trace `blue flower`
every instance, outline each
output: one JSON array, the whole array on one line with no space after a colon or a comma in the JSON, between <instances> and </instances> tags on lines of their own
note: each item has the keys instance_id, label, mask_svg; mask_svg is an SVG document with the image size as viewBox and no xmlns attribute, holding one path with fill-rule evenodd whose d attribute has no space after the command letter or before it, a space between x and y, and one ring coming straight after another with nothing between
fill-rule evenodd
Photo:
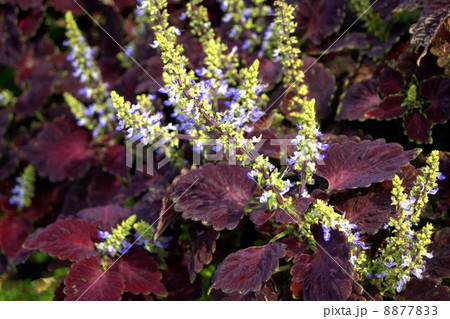
<instances>
[{"instance_id":1,"label":"blue flower","mask_svg":"<svg viewBox=\"0 0 450 319\"><path fill-rule=\"evenodd\" d=\"M184 12L183 11L179 17L179 20L182 21L184 21L186 18L186 13Z\"/></svg>"},{"instance_id":2,"label":"blue flower","mask_svg":"<svg viewBox=\"0 0 450 319\"><path fill-rule=\"evenodd\" d=\"M269 192L264 192L260 198L260 203L267 203L268 199L271 196Z\"/></svg>"},{"instance_id":3,"label":"blue flower","mask_svg":"<svg viewBox=\"0 0 450 319\"><path fill-rule=\"evenodd\" d=\"M205 75L207 71L206 68L202 67L200 68L195 70L196 75L199 76L203 76Z\"/></svg>"},{"instance_id":4,"label":"blue flower","mask_svg":"<svg viewBox=\"0 0 450 319\"><path fill-rule=\"evenodd\" d=\"M387 276L387 274L384 270L381 274L375 274L373 275L377 278L383 278Z\"/></svg>"},{"instance_id":5,"label":"blue flower","mask_svg":"<svg viewBox=\"0 0 450 319\"><path fill-rule=\"evenodd\" d=\"M110 237L111 236L109 232L105 231L98 230L98 234L101 239L106 239Z\"/></svg>"},{"instance_id":6,"label":"blue flower","mask_svg":"<svg viewBox=\"0 0 450 319\"><path fill-rule=\"evenodd\" d=\"M108 245L107 247L107 251L111 257L115 257L114 256L116 252L113 246L112 245Z\"/></svg>"},{"instance_id":7,"label":"blue flower","mask_svg":"<svg viewBox=\"0 0 450 319\"><path fill-rule=\"evenodd\" d=\"M419 279L422 279L423 278L422 274L424 270L420 268L413 268L411 271L411 273Z\"/></svg>"},{"instance_id":8,"label":"blue flower","mask_svg":"<svg viewBox=\"0 0 450 319\"><path fill-rule=\"evenodd\" d=\"M250 179L255 179L253 178L257 176L257 171L255 170L251 170L251 171L247 173L247 177Z\"/></svg>"},{"instance_id":9,"label":"blue flower","mask_svg":"<svg viewBox=\"0 0 450 319\"><path fill-rule=\"evenodd\" d=\"M304 189L301 193L301 198L308 198L309 194L307 189Z\"/></svg>"},{"instance_id":10,"label":"blue flower","mask_svg":"<svg viewBox=\"0 0 450 319\"><path fill-rule=\"evenodd\" d=\"M428 193L432 195L436 195L436 193L440 190L438 189L440 188L436 187L434 188L428 192Z\"/></svg>"},{"instance_id":11,"label":"blue flower","mask_svg":"<svg viewBox=\"0 0 450 319\"><path fill-rule=\"evenodd\" d=\"M324 231L323 237L326 242L328 242L329 241L331 237L331 232L330 234L331 229L330 227L324 226L322 224L323 233Z\"/></svg>"},{"instance_id":12,"label":"blue flower","mask_svg":"<svg viewBox=\"0 0 450 319\"><path fill-rule=\"evenodd\" d=\"M232 28L229 33L228 35L230 38L234 38L236 36L237 32L238 31L234 28Z\"/></svg>"},{"instance_id":13,"label":"blue flower","mask_svg":"<svg viewBox=\"0 0 450 319\"><path fill-rule=\"evenodd\" d=\"M126 254L132 246L132 244L127 241L123 241L121 242L122 246L122 247L118 249L118 252L122 255Z\"/></svg>"},{"instance_id":14,"label":"blue flower","mask_svg":"<svg viewBox=\"0 0 450 319\"><path fill-rule=\"evenodd\" d=\"M172 90L172 86L169 86L165 87L158 89L159 94L160 93L167 94Z\"/></svg>"},{"instance_id":15,"label":"blue flower","mask_svg":"<svg viewBox=\"0 0 450 319\"><path fill-rule=\"evenodd\" d=\"M439 180L441 181L446 179L446 176L444 175L440 172L438 172L438 177L437 175L438 179Z\"/></svg>"},{"instance_id":16,"label":"blue flower","mask_svg":"<svg viewBox=\"0 0 450 319\"><path fill-rule=\"evenodd\" d=\"M291 140L292 145L296 145L300 144L303 139L303 136L299 135L298 135L294 138L296 139Z\"/></svg>"},{"instance_id":17,"label":"blue flower","mask_svg":"<svg viewBox=\"0 0 450 319\"><path fill-rule=\"evenodd\" d=\"M387 264L385 264L383 265L387 268L390 268L396 265L397 265L393 260L389 260L391 261Z\"/></svg>"},{"instance_id":18,"label":"blue flower","mask_svg":"<svg viewBox=\"0 0 450 319\"><path fill-rule=\"evenodd\" d=\"M154 243L155 247L157 247L161 249L167 249L169 247L170 241L174 238L171 236L162 236L158 238L158 240Z\"/></svg>"},{"instance_id":19,"label":"blue flower","mask_svg":"<svg viewBox=\"0 0 450 319\"><path fill-rule=\"evenodd\" d=\"M242 46L243 51L244 50L248 50L250 48L251 42L249 39L247 39Z\"/></svg>"}]
</instances>

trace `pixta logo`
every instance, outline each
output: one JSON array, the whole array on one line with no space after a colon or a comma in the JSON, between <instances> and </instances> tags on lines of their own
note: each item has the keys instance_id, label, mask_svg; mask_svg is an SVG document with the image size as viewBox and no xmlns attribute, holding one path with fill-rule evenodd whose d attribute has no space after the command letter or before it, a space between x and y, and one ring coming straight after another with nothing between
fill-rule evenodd
<instances>
[{"instance_id":1,"label":"pixta logo","mask_svg":"<svg viewBox=\"0 0 450 319\"><path fill-rule=\"evenodd\" d=\"M163 147L167 144L167 140L160 139L155 143L148 145L140 141L130 140L126 140L126 166L133 169L135 163L137 171L145 172L150 175L153 175L155 169L161 169L164 165L169 164L170 159L164 156ZM236 144L229 143L226 149L218 139L200 139L198 140L191 140L192 154L192 161L193 165L200 165L205 162L210 162L227 161L229 165L242 165L236 161L236 156L240 151ZM293 144L291 139L275 139L268 139L246 140L247 142L253 144L252 149L248 152L253 159L265 153L264 150L277 153L281 165L285 166L289 164L289 156L298 152ZM316 159L316 165L323 165L323 159ZM163 155L163 157L157 156L158 160L155 164L155 154Z\"/></svg>"}]
</instances>

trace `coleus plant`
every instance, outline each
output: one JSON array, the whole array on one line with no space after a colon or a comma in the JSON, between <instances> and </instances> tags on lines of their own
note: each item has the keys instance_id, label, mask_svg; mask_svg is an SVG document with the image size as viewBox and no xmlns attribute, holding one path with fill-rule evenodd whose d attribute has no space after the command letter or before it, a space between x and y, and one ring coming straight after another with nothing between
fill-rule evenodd
<instances>
[{"instance_id":1,"label":"coleus plant","mask_svg":"<svg viewBox=\"0 0 450 319\"><path fill-rule=\"evenodd\" d=\"M405 151L401 145L380 139L375 140L321 133L310 83L312 75L306 74L296 34L295 7L277 0L272 7L256 0L248 9L243 1L221 1L225 23L232 25L231 32L220 34L213 28L208 10L199 0L188 3L178 22L171 21L171 8L165 0L142 0L136 9L138 30L131 32L136 37L145 35L142 26L152 28L152 46L161 53L163 74L151 80L160 85L159 90L143 90L136 97L111 82L96 59L96 51L79 29L72 13L66 13L69 76L79 85L63 95L75 121L65 114L53 116L25 146L21 160L29 163L0 202L6 214L0 225L0 245L9 258L20 261L38 250L56 258L48 268L64 270L54 294L56 300L137 300L166 299L269 300L297 298L308 300L414 299L422 286L426 288L420 297L426 299L430 290L438 290L440 299L447 299L450 291L440 280L448 277L445 267L448 258L446 229L434 235L433 225L418 222L429 205L429 197L446 188L445 155L432 151L424 163L417 149ZM155 175L147 176L137 171L130 175L124 167L125 156L124 137L112 129L128 133L125 138L151 146L158 144L157 158L167 157L170 161L168 167L156 169ZM400 75L406 78L391 85L379 80L374 86L386 99L400 96L415 105L442 110L445 105L445 94L416 96L407 81L418 81L417 86L437 78L432 76L420 78L417 70ZM199 40L204 58L191 62L180 38L190 33ZM276 63L283 73L282 81L267 86L262 80L265 64ZM260 147L264 136L281 137L289 141L287 149ZM287 91L280 111L271 105L271 85ZM43 184L44 179L58 185L55 192L65 192L63 204L57 204ZM61 206L61 214L50 223L38 221L50 206ZM228 162L206 163L207 154L224 150ZM185 154L188 145L203 159L200 165L191 165ZM397 80L400 66L384 66L375 79L385 73ZM122 58L127 59L138 47L131 45ZM328 83L333 82L321 68L316 66ZM6 106L13 105L14 96L9 93ZM254 50L261 59L244 56ZM207 139L214 139L218 142L210 148ZM443 163L443 173L439 173L439 160ZM408 164L415 159L418 169ZM306 62L309 70L315 62Z\"/></svg>"}]
</instances>

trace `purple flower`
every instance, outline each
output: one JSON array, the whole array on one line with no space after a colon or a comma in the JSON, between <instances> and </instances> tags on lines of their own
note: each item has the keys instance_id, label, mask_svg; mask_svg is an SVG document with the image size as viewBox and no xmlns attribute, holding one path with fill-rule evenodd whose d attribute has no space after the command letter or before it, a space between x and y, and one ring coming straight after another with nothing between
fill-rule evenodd
<instances>
[{"instance_id":1,"label":"purple flower","mask_svg":"<svg viewBox=\"0 0 450 319\"><path fill-rule=\"evenodd\" d=\"M440 172L438 172L438 177L437 175L438 180L440 180L441 181L446 179L446 176L444 175Z\"/></svg>"},{"instance_id":2,"label":"purple flower","mask_svg":"<svg viewBox=\"0 0 450 319\"><path fill-rule=\"evenodd\" d=\"M331 232L330 234L331 229L330 227L324 226L322 224L323 233L324 231L323 237L326 242L328 242L329 241L331 237Z\"/></svg>"},{"instance_id":3,"label":"purple flower","mask_svg":"<svg viewBox=\"0 0 450 319\"><path fill-rule=\"evenodd\" d=\"M320 142L318 142L317 145L320 150L324 151L328 149L330 145L331 144L324 144Z\"/></svg>"},{"instance_id":4,"label":"purple flower","mask_svg":"<svg viewBox=\"0 0 450 319\"><path fill-rule=\"evenodd\" d=\"M171 236L162 236L158 238L158 239L155 243L155 247L157 247L161 249L167 249L169 247L170 241L174 238Z\"/></svg>"},{"instance_id":5,"label":"purple flower","mask_svg":"<svg viewBox=\"0 0 450 319\"><path fill-rule=\"evenodd\" d=\"M315 156L318 161L323 161L326 156L322 154L318 153L315 155Z\"/></svg>"},{"instance_id":6,"label":"purple flower","mask_svg":"<svg viewBox=\"0 0 450 319\"><path fill-rule=\"evenodd\" d=\"M309 194L307 189L304 189L301 193L301 198L308 198L308 196Z\"/></svg>"},{"instance_id":7,"label":"purple flower","mask_svg":"<svg viewBox=\"0 0 450 319\"><path fill-rule=\"evenodd\" d=\"M101 239L106 239L110 237L111 236L109 232L105 231L98 230L98 234Z\"/></svg>"},{"instance_id":8,"label":"purple flower","mask_svg":"<svg viewBox=\"0 0 450 319\"><path fill-rule=\"evenodd\" d=\"M195 70L195 72L197 75L198 76L203 76L205 75L207 71L206 68L202 67L200 68Z\"/></svg>"},{"instance_id":9,"label":"purple flower","mask_svg":"<svg viewBox=\"0 0 450 319\"><path fill-rule=\"evenodd\" d=\"M179 16L179 20L182 21L184 21L186 18L186 13L184 12Z\"/></svg>"},{"instance_id":10,"label":"purple flower","mask_svg":"<svg viewBox=\"0 0 450 319\"><path fill-rule=\"evenodd\" d=\"M121 242L122 246L123 247L119 248L118 252L122 255L128 252L129 250L132 246L132 244L127 241L123 241Z\"/></svg>"},{"instance_id":11,"label":"purple flower","mask_svg":"<svg viewBox=\"0 0 450 319\"><path fill-rule=\"evenodd\" d=\"M387 274L384 270L381 274L375 274L373 275L377 278L383 278L387 276Z\"/></svg>"},{"instance_id":12,"label":"purple flower","mask_svg":"<svg viewBox=\"0 0 450 319\"><path fill-rule=\"evenodd\" d=\"M108 245L107 247L107 251L112 258L114 256L116 252L113 246L112 245Z\"/></svg>"},{"instance_id":13,"label":"purple flower","mask_svg":"<svg viewBox=\"0 0 450 319\"><path fill-rule=\"evenodd\" d=\"M248 178L251 179L255 179L253 178L257 175L257 171L255 170L251 170L251 171L247 173Z\"/></svg>"},{"instance_id":14,"label":"purple flower","mask_svg":"<svg viewBox=\"0 0 450 319\"><path fill-rule=\"evenodd\" d=\"M158 91L159 93L168 94L172 88L172 86L166 86L168 87L160 88Z\"/></svg>"},{"instance_id":15,"label":"purple flower","mask_svg":"<svg viewBox=\"0 0 450 319\"><path fill-rule=\"evenodd\" d=\"M270 193L268 192L264 192L260 198L260 203L267 203L269 196L270 198Z\"/></svg>"},{"instance_id":16,"label":"purple flower","mask_svg":"<svg viewBox=\"0 0 450 319\"><path fill-rule=\"evenodd\" d=\"M383 265L387 268L391 268L391 267L396 265L396 263L392 260L388 263L390 264L385 264Z\"/></svg>"},{"instance_id":17,"label":"purple flower","mask_svg":"<svg viewBox=\"0 0 450 319\"><path fill-rule=\"evenodd\" d=\"M428 192L428 193L432 195L436 195L436 193L440 190L438 189L440 188L436 187L434 188Z\"/></svg>"}]
</instances>

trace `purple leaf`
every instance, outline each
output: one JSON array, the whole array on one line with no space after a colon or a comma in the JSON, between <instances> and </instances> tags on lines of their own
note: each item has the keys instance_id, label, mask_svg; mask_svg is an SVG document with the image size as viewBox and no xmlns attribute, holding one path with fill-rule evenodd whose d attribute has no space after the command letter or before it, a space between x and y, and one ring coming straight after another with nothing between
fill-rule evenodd
<instances>
[{"instance_id":1,"label":"purple leaf","mask_svg":"<svg viewBox=\"0 0 450 319\"><path fill-rule=\"evenodd\" d=\"M141 294L139 293L147 294L152 293L158 296L166 296L167 292L161 281L162 275L158 268L157 262L140 248L134 248L121 259L118 265L118 269L124 280L124 290L129 291L134 294Z\"/></svg>"},{"instance_id":2,"label":"purple leaf","mask_svg":"<svg viewBox=\"0 0 450 319\"><path fill-rule=\"evenodd\" d=\"M353 268L349 260L350 256L350 252L345 235L335 230L331 230L331 239L326 242L323 239L323 230L319 225L313 225L312 231L318 247L316 252L313 256L304 254L297 257L291 270L292 278L291 288L295 296L300 296L300 292L303 291L303 299L310 301L324 301L347 300L350 296L352 292L354 283L352 278L353 272Z\"/></svg>"},{"instance_id":3,"label":"purple leaf","mask_svg":"<svg viewBox=\"0 0 450 319\"><path fill-rule=\"evenodd\" d=\"M318 165L316 173L317 175L326 179L329 183L328 190L348 189L360 187L366 187L374 183L380 182L387 179L391 179L399 172L401 168L407 164L417 156L417 150L403 151L403 147L399 144L393 143L388 143L383 139L379 139L374 141L364 141L358 142L352 141L348 141L341 144L332 144L325 153L324 165Z\"/></svg>"},{"instance_id":4,"label":"purple leaf","mask_svg":"<svg viewBox=\"0 0 450 319\"><path fill-rule=\"evenodd\" d=\"M411 113L404 118L404 125L405 131L408 137L412 140L424 143L431 143L431 134L432 122L427 119L419 113Z\"/></svg>"},{"instance_id":5,"label":"purple leaf","mask_svg":"<svg viewBox=\"0 0 450 319\"><path fill-rule=\"evenodd\" d=\"M64 281L65 286L64 291L66 296L65 301L75 301L79 299L81 301L116 301L120 300L124 286L124 280L120 272L115 269L114 267L105 272L101 269L101 260L99 256L93 256L75 263L72 267Z\"/></svg>"},{"instance_id":6,"label":"purple leaf","mask_svg":"<svg viewBox=\"0 0 450 319\"><path fill-rule=\"evenodd\" d=\"M191 171L180 180L175 189L174 194L175 210L183 212L183 217L201 221L206 225L212 225L215 230L234 229L242 218L244 208L250 199L256 186L255 182L247 177L248 168L242 168L236 165L231 166L225 163L220 163L216 165L207 164L202 168Z\"/></svg>"},{"instance_id":7,"label":"purple leaf","mask_svg":"<svg viewBox=\"0 0 450 319\"><path fill-rule=\"evenodd\" d=\"M220 289L225 293L229 294L237 292L241 294L245 294L252 291L256 291L260 290L263 284L268 281L272 274L279 267L279 259L285 255L285 251L279 243L271 243L265 246L250 247L229 255L224 260L218 267L214 276L211 289Z\"/></svg>"},{"instance_id":8,"label":"purple leaf","mask_svg":"<svg viewBox=\"0 0 450 319\"><path fill-rule=\"evenodd\" d=\"M377 84L374 80L364 80L358 83L354 83L348 90L342 103L341 107L338 111L337 120L363 120L367 119L367 114L377 108L381 100L378 95L378 91Z\"/></svg>"},{"instance_id":9,"label":"purple leaf","mask_svg":"<svg viewBox=\"0 0 450 319\"><path fill-rule=\"evenodd\" d=\"M63 260L68 259L72 261L80 260L97 254L93 243L101 238L98 237L97 229L91 224L87 222L71 218L67 218L65 219L60 219L41 230L36 236L32 236L27 239L24 244L24 247L30 249L37 249Z\"/></svg>"},{"instance_id":10,"label":"purple leaf","mask_svg":"<svg viewBox=\"0 0 450 319\"><path fill-rule=\"evenodd\" d=\"M131 215L131 209L128 207L123 207L116 205L106 205L108 206L103 206L88 208L82 210L77 213L77 215L79 218L97 226L101 229L105 231L109 231L117 225L121 220L125 219Z\"/></svg>"},{"instance_id":11,"label":"purple leaf","mask_svg":"<svg viewBox=\"0 0 450 319\"><path fill-rule=\"evenodd\" d=\"M298 19L300 28L308 30L309 38L314 44L319 44L328 36L338 31L342 24L345 16L346 6L346 2L342 0L330 1L320 0L316 1L310 0L301 0L298 4Z\"/></svg>"},{"instance_id":12,"label":"purple leaf","mask_svg":"<svg viewBox=\"0 0 450 319\"><path fill-rule=\"evenodd\" d=\"M194 226L190 228L191 237L190 235L191 246L191 250L188 257L187 266L190 277L191 282L193 282L196 276L196 273L200 272L204 267L212 261L213 254L216 248L216 241L220 234L211 228L197 227Z\"/></svg>"},{"instance_id":13,"label":"purple leaf","mask_svg":"<svg viewBox=\"0 0 450 319\"><path fill-rule=\"evenodd\" d=\"M76 127L72 120L64 119L56 119L51 122L46 124L35 138L31 140L24 150L25 156L36 169L40 176L47 177L52 181L61 181L69 178L82 177L94 161L94 155L91 149L89 148L90 136L89 132L83 129Z\"/></svg>"}]
</instances>

